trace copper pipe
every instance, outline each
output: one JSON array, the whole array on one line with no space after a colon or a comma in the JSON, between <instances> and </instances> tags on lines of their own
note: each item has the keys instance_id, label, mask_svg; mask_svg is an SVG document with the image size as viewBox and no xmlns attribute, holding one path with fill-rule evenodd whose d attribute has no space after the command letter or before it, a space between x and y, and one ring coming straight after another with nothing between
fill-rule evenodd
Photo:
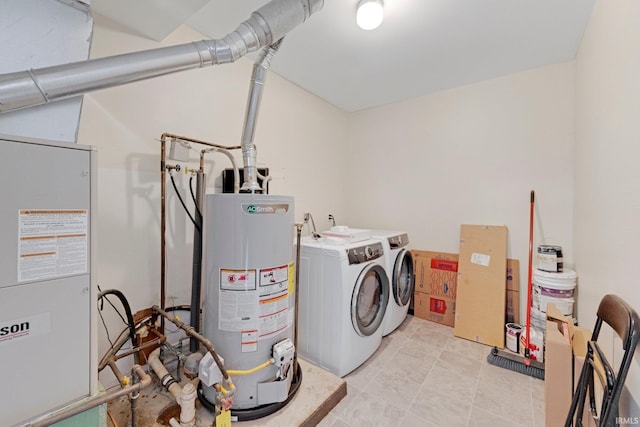
<instances>
[{"instance_id":1,"label":"copper pipe","mask_svg":"<svg viewBox=\"0 0 640 427\"><path fill-rule=\"evenodd\" d=\"M303 226L303 223L295 223L296 231L296 255L295 274L294 293L295 291L294 304L294 364L293 369L294 380L297 378L298 366L297 356L298 352L298 340L299 296L300 258L301 256L301 234Z\"/></svg>"},{"instance_id":2,"label":"copper pipe","mask_svg":"<svg viewBox=\"0 0 640 427\"><path fill-rule=\"evenodd\" d=\"M222 148L228 150L240 149L242 146L226 146L166 132L161 135L160 141L161 143L161 231L161 258L160 297L160 308L166 309L166 175L167 171L166 158L166 144L167 138L199 144L211 147ZM164 334L165 316L161 318L160 332ZM203 170L204 161L201 154L200 168Z\"/></svg>"},{"instance_id":3,"label":"copper pipe","mask_svg":"<svg viewBox=\"0 0 640 427\"><path fill-rule=\"evenodd\" d=\"M125 352L114 355L110 360L116 361L135 353L150 347L163 344L166 342L166 336L162 336L157 338L146 342L143 344L129 350Z\"/></svg>"},{"instance_id":4,"label":"copper pipe","mask_svg":"<svg viewBox=\"0 0 640 427\"><path fill-rule=\"evenodd\" d=\"M113 373L116 377L117 378L120 385L122 386L126 384L125 377L119 369L117 365L116 364L114 359L110 359L108 363L108 365L111 369Z\"/></svg>"},{"instance_id":5,"label":"copper pipe","mask_svg":"<svg viewBox=\"0 0 640 427\"><path fill-rule=\"evenodd\" d=\"M165 138L170 138L178 140L200 144L212 147L220 148L230 150L239 149L243 147L239 146L226 146L218 144L200 140L194 138L168 133L163 133L161 136L161 141L167 139Z\"/></svg>"},{"instance_id":6,"label":"copper pipe","mask_svg":"<svg viewBox=\"0 0 640 427\"><path fill-rule=\"evenodd\" d=\"M166 174L169 167L166 164L166 142L167 138L203 145L210 147L219 148L229 150L240 149L242 146L226 146L196 139L189 137L165 132L160 137L161 145L161 271L160 308L165 311L166 305ZM200 154L200 171L204 172L204 153ZM161 317L161 324L160 331L164 334L165 317Z\"/></svg>"}]
</instances>

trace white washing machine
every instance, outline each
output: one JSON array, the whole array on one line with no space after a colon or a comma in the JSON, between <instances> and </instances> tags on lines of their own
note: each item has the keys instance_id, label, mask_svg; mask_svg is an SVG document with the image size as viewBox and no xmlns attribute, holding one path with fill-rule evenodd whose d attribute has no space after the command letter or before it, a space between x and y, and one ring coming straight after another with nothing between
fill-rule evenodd
<instances>
[{"instance_id":1,"label":"white washing machine","mask_svg":"<svg viewBox=\"0 0 640 427\"><path fill-rule=\"evenodd\" d=\"M385 253L386 270L389 278L390 290L390 296L383 322L383 337L394 331L405 319L407 315L415 285L413 260L411 252L408 248L409 240L407 233L399 231L373 230L371 235L382 242Z\"/></svg>"},{"instance_id":2,"label":"white washing machine","mask_svg":"<svg viewBox=\"0 0 640 427\"><path fill-rule=\"evenodd\" d=\"M301 357L341 377L347 374L365 362L381 346L384 315L389 299L389 281L385 269L385 261L382 242L374 239L352 242L346 239L323 237L316 240L309 237L302 239L300 265L298 331L298 352Z\"/></svg>"}]
</instances>

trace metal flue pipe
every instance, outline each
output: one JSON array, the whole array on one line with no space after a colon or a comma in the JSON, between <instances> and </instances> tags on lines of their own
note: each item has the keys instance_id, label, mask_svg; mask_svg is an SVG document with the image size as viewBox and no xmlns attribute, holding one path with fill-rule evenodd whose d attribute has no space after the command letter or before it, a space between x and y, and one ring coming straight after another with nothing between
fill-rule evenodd
<instances>
[{"instance_id":1,"label":"metal flue pipe","mask_svg":"<svg viewBox=\"0 0 640 427\"><path fill-rule=\"evenodd\" d=\"M241 144L242 149L244 172L244 181L240 191L247 192L261 192L262 189L258 182L257 156L255 147L253 143L257 119L267 72L271 64L271 60L279 48L283 39L281 38L272 45L262 50L253 67L250 90L249 92L246 111Z\"/></svg>"},{"instance_id":2,"label":"metal flue pipe","mask_svg":"<svg viewBox=\"0 0 640 427\"><path fill-rule=\"evenodd\" d=\"M273 0L256 11L234 31L223 38L202 41L60 65L28 70L0 75L0 112L12 111L78 96L95 90L108 88L172 73L213 65L233 62L248 53L273 44L298 25L304 22L313 14L322 9L325 0Z\"/></svg>"}]
</instances>

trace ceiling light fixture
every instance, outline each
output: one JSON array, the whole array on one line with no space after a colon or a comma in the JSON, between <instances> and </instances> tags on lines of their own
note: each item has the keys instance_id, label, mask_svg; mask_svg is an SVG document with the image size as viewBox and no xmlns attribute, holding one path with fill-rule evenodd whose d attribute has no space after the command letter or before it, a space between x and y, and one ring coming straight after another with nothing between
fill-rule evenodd
<instances>
[{"instance_id":1,"label":"ceiling light fixture","mask_svg":"<svg viewBox=\"0 0 640 427\"><path fill-rule=\"evenodd\" d=\"M357 25L364 30L371 30L377 28L382 23L384 15L383 6L383 0L360 0L358 4L356 18Z\"/></svg>"}]
</instances>

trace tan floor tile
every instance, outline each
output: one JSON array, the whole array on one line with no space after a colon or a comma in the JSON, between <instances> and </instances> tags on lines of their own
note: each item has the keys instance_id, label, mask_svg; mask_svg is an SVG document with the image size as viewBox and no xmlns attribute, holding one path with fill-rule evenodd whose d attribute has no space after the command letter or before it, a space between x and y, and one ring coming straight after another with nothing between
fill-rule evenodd
<instances>
[{"instance_id":1,"label":"tan floor tile","mask_svg":"<svg viewBox=\"0 0 640 427\"><path fill-rule=\"evenodd\" d=\"M399 376L387 370L381 370L374 379L370 385L369 390L378 390L382 391L384 400L397 407L404 410L408 409L414 398L418 393L422 384L412 381L403 376Z\"/></svg>"},{"instance_id":2,"label":"tan floor tile","mask_svg":"<svg viewBox=\"0 0 640 427\"><path fill-rule=\"evenodd\" d=\"M446 336L454 336L454 328L449 326L444 325L426 320L423 320L421 327L437 332Z\"/></svg>"},{"instance_id":3,"label":"tan floor tile","mask_svg":"<svg viewBox=\"0 0 640 427\"><path fill-rule=\"evenodd\" d=\"M467 422L471 407L470 399L459 399L453 396L439 393L433 388L429 387L425 384L414 400L409 409L410 413L422 420L439 426L456 427L460 427L467 426Z\"/></svg>"},{"instance_id":4,"label":"tan floor tile","mask_svg":"<svg viewBox=\"0 0 640 427\"><path fill-rule=\"evenodd\" d=\"M350 425L338 418L331 424L331 427L351 427Z\"/></svg>"},{"instance_id":5,"label":"tan floor tile","mask_svg":"<svg viewBox=\"0 0 640 427\"><path fill-rule=\"evenodd\" d=\"M423 427L441 427L431 422L427 421L420 417L412 413L408 412L407 411L401 421L397 426L418 427L418 426Z\"/></svg>"},{"instance_id":6,"label":"tan floor tile","mask_svg":"<svg viewBox=\"0 0 640 427\"><path fill-rule=\"evenodd\" d=\"M432 330L428 328L424 328L413 335L413 337L421 340L433 346L437 347L441 349L445 346L450 336L444 334L437 330Z\"/></svg>"},{"instance_id":7,"label":"tan floor tile","mask_svg":"<svg viewBox=\"0 0 640 427\"><path fill-rule=\"evenodd\" d=\"M535 403L535 401L539 401L544 402L544 381L539 379L531 378L530 383L532 392L532 396Z\"/></svg>"},{"instance_id":8,"label":"tan floor tile","mask_svg":"<svg viewBox=\"0 0 640 427\"><path fill-rule=\"evenodd\" d=\"M333 423L337 420L337 417L331 413L328 413L317 425L317 427L331 427Z\"/></svg>"},{"instance_id":9,"label":"tan floor tile","mask_svg":"<svg viewBox=\"0 0 640 427\"><path fill-rule=\"evenodd\" d=\"M532 424L522 424L513 419L500 417L474 405L471 411L468 427L481 427L528 427Z\"/></svg>"},{"instance_id":10,"label":"tan floor tile","mask_svg":"<svg viewBox=\"0 0 640 427\"><path fill-rule=\"evenodd\" d=\"M425 356L421 358L418 358L399 353L394 359L383 365L379 364L375 364L375 368L379 370L382 369L389 374L420 384L425 380L436 360L436 358L431 356Z\"/></svg>"},{"instance_id":11,"label":"tan floor tile","mask_svg":"<svg viewBox=\"0 0 640 427\"><path fill-rule=\"evenodd\" d=\"M381 400L382 389L374 391L365 391L360 394L357 400L353 401L338 418L351 426L394 426L396 422L404 416L404 411L392 405Z\"/></svg>"},{"instance_id":12,"label":"tan floor tile","mask_svg":"<svg viewBox=\"0 0 640 427\"><path fill-rule=\"evenodd\" d=\"M524 390L531 390L531 377L524 374L512 371L511 370L496 366L485 362L481 366L479 378L481 383L486 383L498 388L515 393Z\"/></svg>"},{"instance_id":13,"label":"tan floor tile","mask_svg":"<svg viewBox=\"0 0 640 427\"><path fill-rule=\"evenodd\" d=\"M442 351L435 365L445 369L449 369L459 374L471 378L478 379L481 367L481 362L477 360L449 351Z\"/></svg>"},{"instance_id":14,"label":"tan floor tile","mask_svg":"<svg viewBox=\"0 0 640 427\"><path fill-rule=\"evenodd\" d=\"M481 380L478 384L473 402L473 405L489 412L497 416L511 420L515 423L529 426L532 425L533 413L533 408L530 388L528 380L523 388L518 389L499 387Z\"/></svg>"},{"instance_id":15,"label":"tan floor tile","mask_svg":"<svg viewBox=\"0 0 640 427\"><path fill-rule=\"evenodd\" d=\"M360 390L365 390L377 371L376 367L373 367L371 359L342 378L346 381L348 385L353 386Z\"/></svg>"},{"instance_id":16,"label":"tan floor tile","mask_svg":"<svg viewBox=\"0 0 640 427\"><path fill-rule=\"evenodd\" d=\"M419 358L427 356L437 357L443 348L427 340L423 337L415 335L403 342L399 349L399 353Z\"/></svg>"},{"instance_id":17,"label":"tan floor tile","mask_svg":"<svg viewBox=\"0 0 640 427\"><path fill-rule=\"evenodd\" d=\"M471 402L473 398L478 381L475 379L458 374L452 370L434 366L425 380L423 384L422 390L428 389L432 390L436 390L441 394L445 394L454 399L462 401Z\"/></svg>"},{"instance_id":18,"label":"tan floor tile","mask_svg":"<svg viewBox=\"0 0 640 427\"><path fill-rule=\"evenodd\" d=\"M410 335L416 330L418 329L421 324L421 322L424 320L415 318L413 315L408 315L403 322L393 333L399 333L403 334Z\"/></svg>"},{"instance_id":19,"label":"tan floor tile","mask_svg":"<svg viewBox=\"0 0 640 427\"><path fill-rule=\"evenodd\" d=\"M443 349L450 351L478 360L485 360L491 349L491 348L485 345L457 337L449 337Z\"/></svg>"}]
</instances>

